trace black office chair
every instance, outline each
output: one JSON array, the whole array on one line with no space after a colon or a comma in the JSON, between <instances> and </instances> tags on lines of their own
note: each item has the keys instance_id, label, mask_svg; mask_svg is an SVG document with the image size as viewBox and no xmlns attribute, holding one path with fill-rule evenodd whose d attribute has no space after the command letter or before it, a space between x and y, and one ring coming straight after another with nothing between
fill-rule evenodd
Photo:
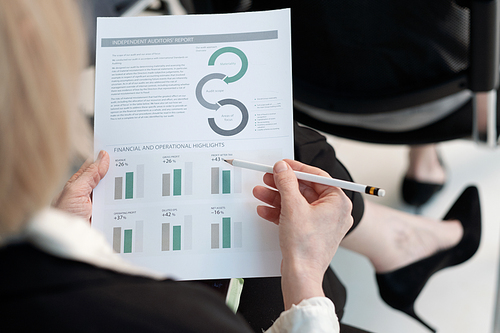
<instances>
[{"instance_id":1,"label":"black office chair","mask_svg":"<svg viewBox=\"0 0 500 333\"><path fill-rule=\"evenodd\" d=\"M148 8L155 3L155 0L92 0L90 1L81 2L82 10L86 24L89 49L89 65L95 65L96 21L96 17L121 17L136 16ZM165 8L166 2L162 0L160 3L162 6L161 10L168 11L168 8Z\"/></svg>"},{"instance_id":2,"label":"black office chair","mask_svg":"<svg viewBox=\"0 0 500 333\"><path fill-rule=\"evenodd\" d=\"M497 146L498 121L496 103L496 90L498 86L499 54L499 25L498 0L430 0L409 2L394 0L367 1L361 0L340 1L324 0L309 1L295 0L183 0L193 12L228 12L240 10L264 10L290 7L292 11L292 49L295 119L303 124L334 135L367 142L391 144L424 144L472 136L478 142L486 141L489 146ZM486 93L488 129L480 132L475 106L477 93Z\"/></svg>"}]
</instances>

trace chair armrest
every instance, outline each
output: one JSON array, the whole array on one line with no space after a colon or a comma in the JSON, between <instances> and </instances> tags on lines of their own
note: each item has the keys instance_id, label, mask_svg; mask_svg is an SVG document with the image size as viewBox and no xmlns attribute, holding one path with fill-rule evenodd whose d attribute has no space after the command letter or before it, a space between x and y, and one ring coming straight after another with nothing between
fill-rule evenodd
<instances>
[{"instance_id":1,"label":"chair armrest","mask_svg":"<svg viewBox=\"0 0 500 333\"><path fill-rule=\"evenodd\" d=\"M500 40L499 7L498 0L474 0L469 2L470 10L470 60L469 83L469 89L475 92L483 92L492 90L498 88L499 78L499 48Z\"/></svg>"}]
</instances>

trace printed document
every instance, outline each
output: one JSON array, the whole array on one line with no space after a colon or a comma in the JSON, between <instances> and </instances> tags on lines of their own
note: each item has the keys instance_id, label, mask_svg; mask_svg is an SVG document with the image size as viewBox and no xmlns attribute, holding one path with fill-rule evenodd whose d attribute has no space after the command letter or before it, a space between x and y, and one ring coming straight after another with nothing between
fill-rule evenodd
<instances>
[{"instance_id":1,"label":"printed document","mask_svg":"<svg viewBox=\"0 0 500 333\"><path fill-rule=\"evenodd\" d=\"M226 163L223 159L239 159L271 165L284 158L293 158L293 136L290 16L289 10L215 15L191 15L124 18L98 18L97 34L95 104L95 154L104 149L110 154L111 163L108 173L95 190L92 226L102 232L118 255L133 263L178 279L204 279L279 276L281 259L277 226L260 218L256 212L257 205L261 203L252 196L252 188L262 183L263 173L234 167Z\"/></svg>"}]
</instances>

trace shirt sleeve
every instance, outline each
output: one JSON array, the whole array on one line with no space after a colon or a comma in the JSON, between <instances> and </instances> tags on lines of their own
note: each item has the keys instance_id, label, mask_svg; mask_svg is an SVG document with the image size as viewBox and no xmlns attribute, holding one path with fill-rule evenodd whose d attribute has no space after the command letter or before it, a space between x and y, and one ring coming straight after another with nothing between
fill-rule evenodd
<instances>
[{"instance_id":1,"label":"shirt sleeve","mask_svg":"<svg viewBox=\"0 0 500 333\"><path fill-rule=\"evenodd\" d=\"M303 300L298 305L294 305L289 310L282 312L278 319L265 333L305 333L309 332L322 333L340 333L340 327L338 319L335 312L335 307L332 301L325 297L315 297Z\"/></svg>"}]
</instances>

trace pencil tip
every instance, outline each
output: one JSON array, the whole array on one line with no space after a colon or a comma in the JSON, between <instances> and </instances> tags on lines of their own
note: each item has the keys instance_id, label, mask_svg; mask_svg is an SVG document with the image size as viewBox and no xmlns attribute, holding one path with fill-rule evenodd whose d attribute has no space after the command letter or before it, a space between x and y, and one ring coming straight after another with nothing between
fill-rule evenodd
<instances>
[{"instance_id":1,"label":"pencil tip","mask_svg":"<svg viewBox=\"0 0 500 333\"><path fill-rule=\"evenodd\" d=\"M227 163L232 165L232 161L234 160L231 159L223 159L223 161Z\"/></svg>"}]
</instances>

